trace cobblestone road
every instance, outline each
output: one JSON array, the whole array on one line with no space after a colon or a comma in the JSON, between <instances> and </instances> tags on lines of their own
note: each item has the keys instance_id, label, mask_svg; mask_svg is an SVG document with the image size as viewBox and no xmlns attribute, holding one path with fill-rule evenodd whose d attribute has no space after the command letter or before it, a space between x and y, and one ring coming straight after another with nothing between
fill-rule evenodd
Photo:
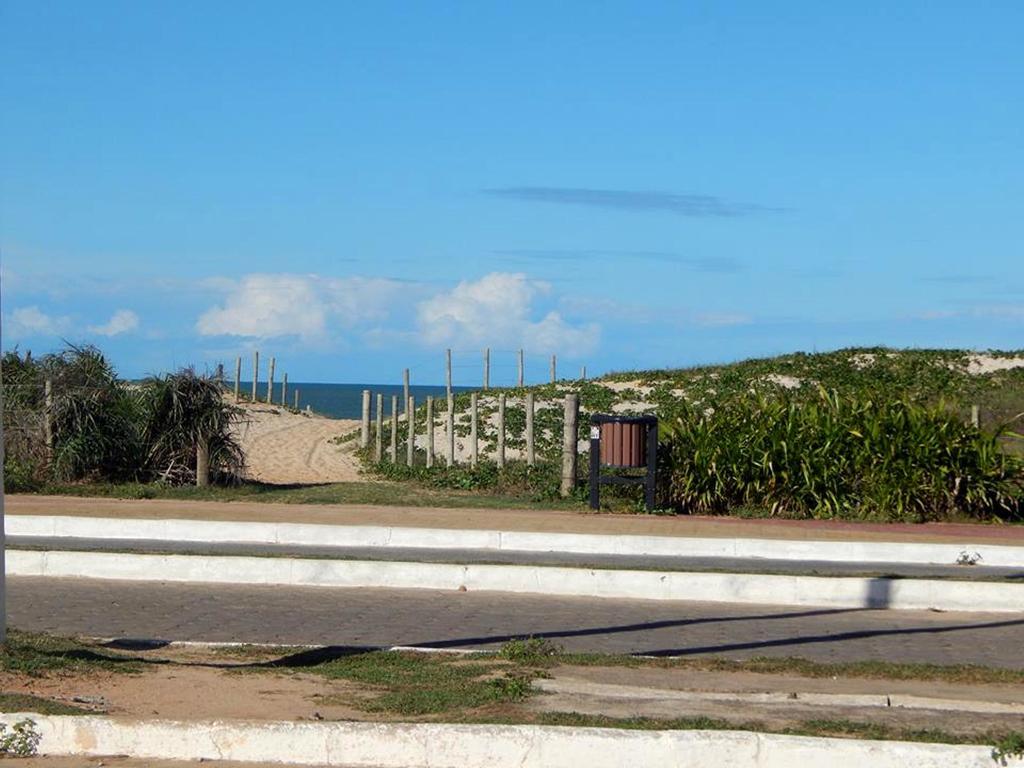
<instances>
[{"instance_id":1,"label":"cobblestone road","mask_svg":"<svg viewBox=\"0 0 1024 768\"><path fill-rule=\"evenodd\" d=\"M823 609L674 602L548 597L480 592L466 593L419 590L342 589L147 583L13 577L8 580L8 613L11 626L22 629L94 636L178 640L370 646L410 645L452 648L492 648L513 637L542 636L572 651L742 657L761 656L795 656L825 661L880 660L945 664L967 663L1024 668L1020 647L1024 638L1024 615Z\"/></svg>"}]
</instances>

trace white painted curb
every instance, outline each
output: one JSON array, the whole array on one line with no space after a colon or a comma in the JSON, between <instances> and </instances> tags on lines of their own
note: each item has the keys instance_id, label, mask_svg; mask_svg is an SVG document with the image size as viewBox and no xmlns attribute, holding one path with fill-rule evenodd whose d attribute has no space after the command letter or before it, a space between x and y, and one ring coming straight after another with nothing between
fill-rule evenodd
<instances>
[{"instance_id":1,"label":"white painted curb","mask_svg":"<svg viewBox=\"0 0 1024 768\"><path fill-rule=\"evenodd\" d=\"M994 612L1024 612L1024 584L915 579L887 579L720 573L634 571L524 565L490 565L379 561L349 561L264 557L7 550L7 574L11 576L64 577L123 580L335 587L492 591L548 595L632 599L696 601L803 606Z\"/></svg>"},{"instance_id":2,"label":"white painted curb","mask_svg":"<svg viewBox=\"0 0 1024 768\"><path fill-rule=\"evenodd\" d=\"M104 717L38 716L30 713L0 715L0 721L10 725L26 717L34 720L41 737L40 754L88 756L123 755L147 759L212 760L385 768L616 768L627 766L687 768L786 768L827 765L831 768L951 768L993 768L989 747L798 737L735 731L636 731L613 729L532 726L344 723L131 721ZM1020 760L1009 760L1010 766L1024 765Z\"/></svg>"},{"instance_id":3,"label":"white painted curb","mask_svg":"<svg viewBox=\"0 0 1024 768\"><path fill-rule=\"evenodd\" d=\"M751 558L866 563L954 564L962 553L980 554L983 566L1024 567L1024 546L1004 546L966 542L947 544L844 540L838 541L617 535L371 526L354 526L166 519L101 518L66 516L7 515L6 534L13 536L108 539L132 539L189 542L274 544L300 546L377 547L437 549L470 549L617 555Z\"/></svg>"}]
</instances>

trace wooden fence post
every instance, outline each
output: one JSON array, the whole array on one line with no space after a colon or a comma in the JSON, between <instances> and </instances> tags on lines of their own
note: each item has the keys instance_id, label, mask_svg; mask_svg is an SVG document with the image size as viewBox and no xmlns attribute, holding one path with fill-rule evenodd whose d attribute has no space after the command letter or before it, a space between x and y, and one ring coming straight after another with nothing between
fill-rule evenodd
<instances>
[{"instance_id":1,"label":"wooden fence post","mask_svg":"<svg viewBox=\"0 0 1024 768\"><path fill-rule=\"evenodd\" d=\"M392 464L398 464L397 451L398 440L397 436L398 432L398 396L393 394L391 402L391 424L390 447L390 453Z\"/></svg>"},{"instance_id":2,"label":"wooden fence post","mask_svg":"<svg viewBox=\"0 0 1024 768\"><path fill-rule=\"evenodd\" d=\"M234 389L234 399L236 403L240 401L240 382L242 359L239 355L236 359Z\"/></svg>"},{"instance_id":3,"label":"wooden fence post","mask_svg":"<svg viewBox=\"0 0 1024 768\"><path fill-rule=\"evenodd\" d=\"M581 381L586 381L587 377L587 370L585 365L583 365L582 367L581 365L581 370L580 377Z\"/></svg>"},{"instance_id":4,"label":"wooden fence post","mask_svg":"<svg viewBox=\"0 0 1024 768\"><path fill-rule=\"evenodd\" d=\"M552 354L550 362L550 375L551 383L553 384L557 381L556 368L556 355Z\"/></svg>"},{"instance_id":5,"label":"wooden fence post","mask_svg":"<svg viewBox=\"0 0 1024 768\"><path fill-rule=\"evenodd\" d=\"M475 392L471 393L470 408L471 421L470 436L471 466L475 468L478 464L479 458L478 431L478 396Z\"/></svg>"},{"instance_id":6,"label":"wooden fence post","mask_svg":"<svg viewBox=\"0 0 1024 768\"><path fill-rule=\"evenodd\" d=\"M455 454L454 450L455 446L454 423L454 400L453 396L449 394L447 398L446 427L446 463L449 468L453 466L455 462Z\"/></svg>"},{"instance_id":7,"label":"wooden fence post","mask_svg":"<svg viewBox=\"0 0 1024 768\"><path fill-rule=\"evenodd\" d=\"M407 408L410 395L410 371L407 367L403 372L403 408ZM407 410L405 414L409 414Z\"/></svg>"},{"instance_id":8,"label":"wooden fence post","mask_svg":"<svg viewBox=\"0 0 1024 768\"><path fill-rule=\"evenodd\" d=\"M525 403L525 427L526 455L528 466L535 466L535 430L534 425L535 403L534 393L530 392L526 394Z\"/></svg>"},{"instance_id":9,"label":"wooden fence post","mask_svg":"<svg viewBox=\"0 0 1024 768\"><path fill-rule=\"evenodd\" d=\"M281 387L280 403L282 407L287 407L287 398L288 380L288 376L286 372L283 375Z\"/></svg>"},{"instance_id":10,"label":"wooden fence post","mask_svg":"<svg viewBox=\"0 0 1024 768\"><path fill-rule=\"evenodd\" d=\"M490 348L485 348L483 355L483 390L486 391L489 389L490 372Z\"/></svg>"},{"instance_id":11,"label":"wooden fence post","mask_svg":"<svg viewBox=\"0 0 1024 768\"><path fill-rule=\"evenodd\" d=\"M54 436L53 432L54 410L52 383L52 378L47 378L44 383L44 438L46 461L48 467L52 464L54 447Z\"/></svg>"},{"instance_id":12,"label":"wooden fence post","mask_svg":"<svg viewBox=\"0 0 1024 768\"><path fill-rule=\"evenodd\" d=\"M266 401L268 404L272 404L272 399L276 361L276 357L271 357L269 365Z\"/></svg>"},{"instance_id":13,"label":"wooden fence post","mask_svg":"<svg viewBox=\"0 0 1024 768\"><path fill-rule=\"evenodd\" d=\"M300 391L297 387L294 392L294 410L298 411L300 403Z\"/></svg>"},{"instance_id":14,"label":"wooden fence post","mask_svg":"<svg viewBox=\"0 0 1024 768\"><path fill-rule=\"evenodd\" d=\"M383 461L383 420L384 398L383 394L379 393L376 396L376 407L375 424L376 428L375 443L375 457L377 462Z\"/></svg>"},{"instance_id":15,"label":"wooden fence post","mask_svg":"<svg viewBox=\"0 0 1024 768\"><path fill-rule=\"evenodd\" d=\"M977 405L971 405L971 425L975 428L980 428L980 407Z\"/></svg>"},{"instance_id":16,"label":"wooden fence post","mask_svg":"<svg viewBox=\"0 0 1024 768\"><path fill-rule=\"evenodd\" d=\"M259 352L254 350L253 357L253 377L251 395L251 402L256 404L257 400L258 371L259 373Z\"/></svg>"},{"instance_id":17,"label":"wooden fence post","mask_svg":"<svg viewBox=\"0 0 1024 768\"><path fill-rule=\"evenodd\" d=\"M505 467L505 424L506 396L503 392L498 398L497 448L496 462L499 469Z\"/></svg>"},{"instance_id":18,"label":"wooden fence post","mask_svg":"<svg viewBox=\"0 0 1024 768\"><path fill-rule=\"evenodd\" d=\"M426 401L426 446L425 461L428 468L433 467L434 459L434 425L433 402L434 398L431 396L427 396Z\"/></svg>"},{"instance_id":19,"label":"wooden fence post","mask_svg":"<svg viewBox=\"0 0 1024 768\"><path fill-rule=\"evenodd\" d=\"M518 349L518 365L517 384L520 388L524 386L525 376L524 353L523 349Z\"/></svg>"},{"instance_id":20,"label":"wooden fence post","mask_svg":"<svg viewBox=\"0 0 1024 768\"><path fill-rule=\"evenodd\" d=\"M576 481L578 454L578 434L579 396L575 394L570 394L565 397L564 414L562 473L560 490L561 496L568 497L573 491Z\"/></svg>"},{"instance_id":21,"label":"wooden fence post","mask_svg":"<svg viewBox=\"0 0 1024 768\"><path fill-rule=\"evenodd\" d=\"M406 459L408 467L414 467L415 445L415 397L409 396L406 403L407 441L407 455Z\"/></svg>"},{"instance_id":22,"label":"wooden fence post","mask_svg":"<svg viewBox=\"0 0 1024 768\"><path fill-rule=\"evenodd\" d=\"M209 442L204 438L198 438L196 444L196 487L208 487L210 478L210 465Z\"/></svg>"},{"instance_id":23,"label":"wooden fence post","mask_svg":"<svg viewBox=\"0 0 1024 768\"><path fill-rule=\"evenodd\" d=\"M452 394L452 352L450 348L446 350L446 393L448 398L451 398Z\"/></svg>"},{"instance_id":24,"label":"wooden fence post","mask_svg":"<svg viewBox=\"0 0 1024 768\"><path fill-rule=\"evenodd\" d=\"M371 391L365 388L362 392L361 430L360 437L360 448L365 449L369 446L370 432Z\"/></svg>"}]
</instances>

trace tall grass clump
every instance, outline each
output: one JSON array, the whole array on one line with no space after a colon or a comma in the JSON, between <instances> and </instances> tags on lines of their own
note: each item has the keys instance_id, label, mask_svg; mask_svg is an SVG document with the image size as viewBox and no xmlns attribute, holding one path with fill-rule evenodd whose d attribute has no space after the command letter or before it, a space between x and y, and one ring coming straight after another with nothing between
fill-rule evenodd
<instances>
[{"instance_id":1,"label":"tall grass clump","mask_svg":"<svg viewBox=\"0 0 1024 768\"><path fill-rule=\"evenodd\" d=\"M221 384L213 378L199 375L189 367L173 374L148 378L140 387L144 415L143 438L146 449L145 465L151 475L163 481L176 484L195 481L197 445L205 441L209 450L211 470L216 479L238 479L244 464L244 454L230 427L242 412L224 401Z\"/></svg>"},{"instance_id":2,"label":"tall grass clump","mask_svg":"<svg viewBox=\"0 0 1024 768\"><path fill-rule=\"evenodd\" d=\"M820 390L817 399L742 397L699 410L685 405L673 420L663 425L663 490L669 504L684 512L721 515L739 507L756 507L778 516L916 521L959 519L1021 519L1024 515L1024 462L1000 449L1001 440L1020 437L1004 427L984 434L942 406L867 399Z\"/></svg>"},{"instance_id":3,"label":"tall grass clump","mask_svg":"<svg viewBox=\"0 0 1024 768\"><path fill-rule=\"evenodd\" d=\"M7 352L0 361L3 379L4 466L7 489L17 491L32 491L50 482L89 481L114 482L159 480L172 484L195 481L197 441L205 440L210 447L210 467L216 479L237 477L244 459L230 428L240 412L225 401L220 384L189 369L137 383L124 381L96 347L68 345L63 351L35 358L29 353ZM45 394L46 381L50 383L51 394L49 411ZM47 426L52 440L47 445Z\"/></svg>"}]
</instances>

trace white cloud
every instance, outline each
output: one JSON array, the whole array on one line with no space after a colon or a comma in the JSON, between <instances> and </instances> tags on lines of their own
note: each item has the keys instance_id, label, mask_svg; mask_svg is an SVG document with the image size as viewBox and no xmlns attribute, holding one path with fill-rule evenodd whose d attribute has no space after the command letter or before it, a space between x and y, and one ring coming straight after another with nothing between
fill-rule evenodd
<instances>
[{"instance_id":1,"label":"white cloud","mask_svg":"<svg viewBox=\"0 0 1024 768\"><path fill-rule=\"evenodd\" d=\"M297 336L306 341L323 341L330 338L333 324L347 328L387 317L390 305L401 288L401 282L377 278L326 278L315 275L277 274L250 274L236 281L218 277L205 282L206 287L226 293L223 303L204 312L196 323L197 332L204 336L222 335L261 338Z\"/></svg>"},{"instance_id":2,"label":"white cloud","mask_svg":"<svg viewBox=\"0 0 1024 768\"><path fill-rule=\"evenodd\" d=\"M106 324L98 326L89 326L88 331L95 334L110 337L135 330L139 325L139 319L136 313L130 310L124 309L116 311Z\"/></svg>"},{"instance_id":3,"label":"white cloud","mask_svg":"<svg viewBox=\"0 0 1024 768\"><path fill-rule=\"evenodd\" d=\"M4 324L4 336L15 339L38 336L58 336L71 328L71 319L67 317L55 317L42 312L37 305L14 309Z\"/></svg>"},{"instance_id":4,"label":"white cloud","mask_svg":"<svg viewBox=\"0 0 1024 768\"><path fill-rule=\"evenodd\" d=\"M571 354L590 352L596 347L600 332L597 324L573 325L566 322L558 312L552 310L538 320L533 319L534 300L550 292L549 284L530 280L522 273L491 273L476 281L463 281L450 291L438 294L418 304L417 318L421 339L430 344L442 344L484 346L520 346L538 352L560 352Z\"/></svg>"}]
</instances>

